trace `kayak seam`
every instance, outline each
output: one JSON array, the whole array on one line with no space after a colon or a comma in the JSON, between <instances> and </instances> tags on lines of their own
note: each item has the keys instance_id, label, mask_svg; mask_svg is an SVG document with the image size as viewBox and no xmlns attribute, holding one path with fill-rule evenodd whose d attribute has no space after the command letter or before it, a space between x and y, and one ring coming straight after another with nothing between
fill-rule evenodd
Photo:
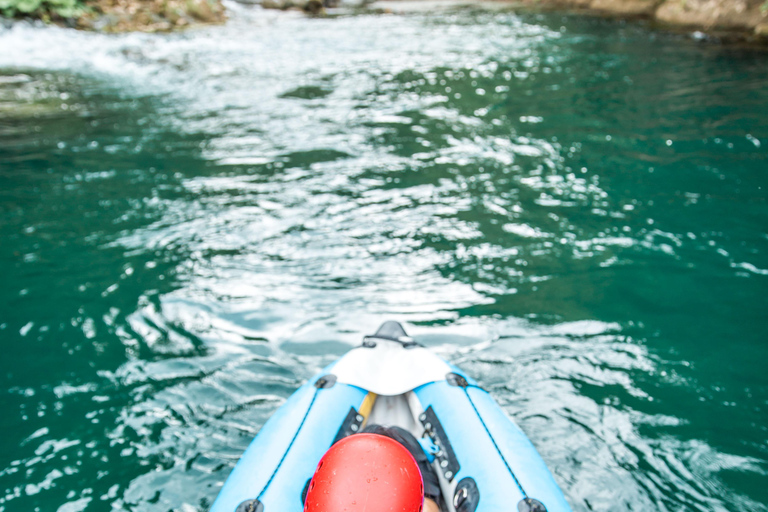
<instances>
[{"instance_id":1,"label":"kayak seam","mask_svg":"<svg viewBox=\"0 0 768 512\"><path fill-rule=\"evenodd\" d=\"M266 491L273 480L285 459L290 451L291 448L298 436L312 408L320 389L316 389L312 397L312 399L296 431L284 453L264 487L258 495L256 499L260 501Z\"/></svg>"},{"instance_id":2,"label":"kayak seam","mask_svg":"<svg viewBox=\"0 0 768 512\"><path fill-rule=\"evenodd\" d=\"M524 499L528 497L521 484L514 473L500 449L494 438L475 405L466 388L463 390L468 399L478 418L493 444L496 450L517 486L522 494ZM483 389L478 387L478 389Z\"/></svg>"}]
</instances>

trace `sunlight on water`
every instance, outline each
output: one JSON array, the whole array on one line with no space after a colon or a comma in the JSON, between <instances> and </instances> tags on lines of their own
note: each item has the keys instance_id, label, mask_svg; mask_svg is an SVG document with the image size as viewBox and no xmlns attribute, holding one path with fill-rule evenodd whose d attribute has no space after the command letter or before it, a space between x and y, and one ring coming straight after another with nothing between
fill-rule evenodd
<instances>
[{"instance_id":1,"label":"sunlight on water","mask_svg":"<svg viewBox=\"0 0 768 512\"><path fill-rule=\"evenodd\" d=\"M355 345L386 319L399 319L416 338L478 379L532 438L575 510L766 510L766 476L765 277L768 272L765 160L768 68L762 56L599 20L493 10L460 9L396 16L369 14L320 19L231 5L227 25L171 35L101 35L19 24L0 32L0 59L0 255L4 262L0 331L7 416L1 421L0 510L206 511L244 448L271 414L304 380Z\"/></svg>"}]
</instances>

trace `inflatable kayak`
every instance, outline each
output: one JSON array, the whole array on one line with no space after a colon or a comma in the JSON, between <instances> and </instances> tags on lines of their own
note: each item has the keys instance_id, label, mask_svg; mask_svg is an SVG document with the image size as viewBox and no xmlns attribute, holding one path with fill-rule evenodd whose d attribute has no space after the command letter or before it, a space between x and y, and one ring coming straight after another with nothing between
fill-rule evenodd
<instances>
[{"instance_id":1,"label":"inflatable kayak","mask_svg":"<svg viewBox=\"0 0 768 512\"><path fill-rule=\"evenodd\" d=\"M521 512L570 512L570 507L539 454L520 429L473 379L409 338L398 322L385 322L375 335L366 337L360 347L353 349L302 386L270 418L247 449L225 483L210 512L302 512L309 483L321 458L334 443L373 424L400 427L412 433L424 449L439 480L445 512L493 512L517 510Z\"/></svg>"}]
</instances>

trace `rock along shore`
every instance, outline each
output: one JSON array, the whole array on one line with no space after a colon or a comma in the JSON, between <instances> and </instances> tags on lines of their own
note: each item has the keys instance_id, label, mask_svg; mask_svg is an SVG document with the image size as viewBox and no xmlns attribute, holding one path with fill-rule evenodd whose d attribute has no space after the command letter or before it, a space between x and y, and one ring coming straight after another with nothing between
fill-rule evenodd
<instances>
[{"instance_id":1,"label":"rock along shore","mask_svg":"<svg viewBox=\"0 0 768 512\"><path fill-rule=\"evenodd\" d=\"M420 4L444 4L463 5L475 3L500 2L553 10L560 9L631 19L649 19L666 28L680 28L688 30L696 30L719 36L727 40L749 40L768 44L768 0L437 0L381 0L370 3L363 0L370 8L398 12L419 9ZM338 0L246 0L273 9L300 9L313 14L322 13L325 7L335 7Z\"/></svg>"},{"instance_id":2,"label":"rock along shore","mask_svg":"<svg viewBox=\"0 0 768 512\"><path fill-rule=\"evenodd\" d=\"M706 32L768 42L768 0L524 0L525 3L549 7L565 8L627 18L641 18L653 20L663 25L699 30Z\"/></svg>"},{"instance_id":3,"label":"rock along shore","mask_svg":"<svg viewBox=\"0 0 768 512\"><path fill-rule=\"evenodd\" d=\"M437 3L465 4L489 2L501 2L547 9L562 9L631 19L636 18L653 20L663 26L697 30L731 39L756 41L764 44L768 43L768 0L446 0L434 2L427 0L386 0L382 1L360 0L237 0L244 3L257 4L269 9L298 9L313 15L323 14L328 7L362 6L389 11L409 10L404 4ZM109 32L167 32L192 26L223 23L226 19L225 9L220 0L63 0L75 3L81 1L84 8L76 17L62 18L51 11L41 10L27 14L32 17L67 25L82 29ZM32 0L44 5L55 0ZM405 9L385 7L401 4Z\"/></svg>"}]
</instances>

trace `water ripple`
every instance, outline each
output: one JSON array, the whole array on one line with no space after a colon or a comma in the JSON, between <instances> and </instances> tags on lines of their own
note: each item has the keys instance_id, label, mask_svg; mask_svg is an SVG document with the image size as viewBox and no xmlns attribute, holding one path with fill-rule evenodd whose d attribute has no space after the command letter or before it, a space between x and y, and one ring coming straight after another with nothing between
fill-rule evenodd
<instances>
[{"instance_id":1,"label":"water ripple","mask_svg":"<svg viewBox=\"0 0 768 512\"><path fill-rule=\"evenodd\" d=\"M764 292L768 247L765 172L767 67L757 55L602 20L479 7L393 16L368 13L319 20L232 4L227 25L178 34L113 36L18 24L0 33L0 69L0 257L3 261L0 330L5 415L0 446L0 510L206 510L241 453L264 422L304 380L355 345L384 319L397 318L421 342L475 376L519 423L541 452L576 510L766 510L766 406Z\"/></svg>"}]
</instances>

